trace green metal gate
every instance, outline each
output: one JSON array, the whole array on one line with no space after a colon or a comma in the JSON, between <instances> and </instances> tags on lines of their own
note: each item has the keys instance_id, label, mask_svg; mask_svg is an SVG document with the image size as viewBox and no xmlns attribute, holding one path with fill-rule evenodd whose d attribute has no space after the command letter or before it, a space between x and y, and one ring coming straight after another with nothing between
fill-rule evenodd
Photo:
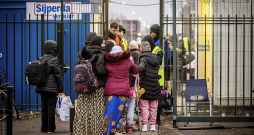
<instances>
[{"instance_id":1,"label":"green metal gate","mask_svg":"<svg viewBox=\"0 0 254 135\"><path fill-rule=\"evenodd\" d=\"M163 36L172 37L173 47L173 61L173 65L167 63L165 68L173 71L173 80L169 80L170 71L165 71L166 81L173 81L172 94L173 92L173 117L174 127L177 127L177 122L254 122L254 116L253 95L254 89L252 84L253 82L253 17L252 0L235 1L227 0L172 0L168 1L160 0L160 15L161 35L160 39L163 40ZM209 105L201 103L191 103L187 108L188 115L184 116L185 93L186 88L185 83L186 79L206 79L208 92L212 99L212 116L209 116ZM181 65L177 61L176 47L180 44L188 50L188 53L193 53L195 56L195 63L191 63L187 65ZM167 82L165 87L169 87ZM163 47L163 41L160 46ZM196 98L200 98L198 95Z\"/></svg>"}]
</instances>

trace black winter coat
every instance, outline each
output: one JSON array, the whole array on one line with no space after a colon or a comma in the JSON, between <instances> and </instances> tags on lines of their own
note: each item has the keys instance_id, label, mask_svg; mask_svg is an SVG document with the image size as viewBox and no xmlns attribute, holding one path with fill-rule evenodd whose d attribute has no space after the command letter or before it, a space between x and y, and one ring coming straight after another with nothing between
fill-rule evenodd
<instances>
[{"instance_id":1,"label":"black winter coat","mask_svg":"<svg viewBox=\"0 0 254 135\"><path fill-rule=\"evenodd\" d=\"M104 78L107 74L107 71L105 67L104 55L104 51L103 50L100 46L94 45L90 46L86 47L86 48L88 52L91 56L92 57L94 57L91 59L95 59L91 62L93 70L93 71L99 82L99 87L97 88L104 87L106 82Z\"/></svg>"},{"instance_id":2,"label":"black winter coat","mask_svg":"<svg viewBox=\"0 0 254 135\"><path fill-rule=\"evenodd\" d=\"M77 65L80 61L81 60L85 59L81 56L81 52L83 51L79 51L77 56L77 60L75 65Z\"/></svg>"},{"instance_id":3,"label":"black winter coat","mask_svg":"<svg viewBox=\"0 0 254 135\"><path fill-rule=\"evenodd\" d=\"M155 100L160 98L161 92L159 81L158 70L159 72L160 65L157 59L157 55L150 52L144 52L140 57L140 65L138 65L139 72L140 78L140 87L145 89L145 93L141 96L141 99L150 100Z\"/></svg>"},{"instance_id":4,"label":"black winter coat","mask_svg":"<svg viewBox=\"0 0 254 135\"><path fill-rule=\"evenodd\" d=\"M47 60L47 73L49 76L49 77L45 85L43 86L37 86L35 91L37 92L35 93L41 93L48 92L53 93L56 95L60 94L58 93L63 93L63 82L61 74L60 66L59 63L58 58L55 57L57 53L58 49L56 44L53 44L49 45L44 45L44 48L46 55L43 56L39 59L41 60L49 57L53 57L51 59Z\"/></svg>"}]
</instances>

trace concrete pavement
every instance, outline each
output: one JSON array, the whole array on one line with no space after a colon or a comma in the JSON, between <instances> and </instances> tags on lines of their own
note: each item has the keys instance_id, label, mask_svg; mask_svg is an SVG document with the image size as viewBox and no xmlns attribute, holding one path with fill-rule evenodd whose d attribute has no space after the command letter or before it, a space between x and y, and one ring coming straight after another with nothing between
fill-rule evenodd
<instances>
[{"instance_id":1,"label":"concrete pavement","mask_svg":"<svg viewBox=\"0 0 254 135\"><path fill-rule=\"evenodd\" d=\"M141 135L254 135L254 122L246 123L243 122L233 123L226 122L222 123L213 123L213 126L221 126L224 128L218 129L213 129L191 130L185 130L173 129L172 120L172 116L168 115L165 115L161 117L162 125L158 126L156 126L157 132L141 132ZM41 119L39 118L32 118L30 119L13 121L13 135L45 135L45 133L41 133L40 131ZM56 118L56 125L57 127L55 135L69 135L71 134L69 130L69 121L62 121L58 118ZM195 123L190 123L186 126L189 127L202 127L209 126L210 123L203 123L197 122ZM128 135L140 135L140 132L136 131ZM183 123L177 123L178 128L179 127L184 127Z\"/></svg>"}]
</instances>

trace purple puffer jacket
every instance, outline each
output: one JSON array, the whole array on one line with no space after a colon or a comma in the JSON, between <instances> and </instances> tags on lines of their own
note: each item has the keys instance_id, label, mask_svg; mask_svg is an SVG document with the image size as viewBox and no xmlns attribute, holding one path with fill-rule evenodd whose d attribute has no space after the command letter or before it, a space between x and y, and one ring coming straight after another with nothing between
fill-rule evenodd
<instances>
[{"instance_id":1,"label":"purple puffer jacket","mask_svg":"<svg viewBox=\"0 0 254 135\"><path fill-rule=\"evenodd\" d=\"M107 96L112 95L125 96L129 97L131 95L130 94L129 73L136 74L138 74L138 69L134 63L129 59L131 54L130 53L129 51L124 51L124 52L117 54L104 53L106 64L105 62L105 66L108 71L108 76L104 91L104 95Z\"/></svg>"}]
</instances>

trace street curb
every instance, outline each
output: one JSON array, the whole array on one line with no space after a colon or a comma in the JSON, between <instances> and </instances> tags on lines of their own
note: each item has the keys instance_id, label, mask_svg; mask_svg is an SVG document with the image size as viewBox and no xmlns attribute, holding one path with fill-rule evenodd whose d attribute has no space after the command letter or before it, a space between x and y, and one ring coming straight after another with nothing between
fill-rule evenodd
<instances>
[{"instance_id":1,"label":"street curb","mask_svg":"<svg viewBox=\"0 0 254 135\"><path fill-rule=\"evenodd\" d=\"M206 126L204 127L178 127L179 130L196 130L209 129L224 129L224 126Z\"/></svg>"}]
</instances>

